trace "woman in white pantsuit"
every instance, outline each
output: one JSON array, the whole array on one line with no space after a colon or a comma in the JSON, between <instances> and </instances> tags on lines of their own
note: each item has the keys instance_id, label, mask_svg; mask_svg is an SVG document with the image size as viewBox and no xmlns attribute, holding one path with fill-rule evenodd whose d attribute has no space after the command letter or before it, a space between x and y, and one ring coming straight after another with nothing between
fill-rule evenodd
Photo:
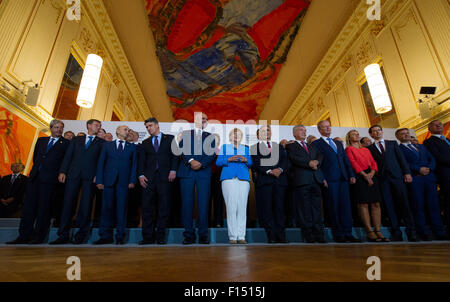
<instances>
[{"instance_id":1,"label":"woman in white pantsuit","mask_svg":"<svg viewBox=\"0 0 450 302\"><path fill-rule=\"evenodd\" d=\"M226 206L228 231L230 244L245 244L247 201L248 203L248 195L250 187L250 178L249 169L252 164L249 148L241 144L243 133L238 128L234 128L229 134L230 144L223 145L217 158L216 165L222 166L222 170L220 179L222 183L222 190Z\"/></svg>"}]
</instances>

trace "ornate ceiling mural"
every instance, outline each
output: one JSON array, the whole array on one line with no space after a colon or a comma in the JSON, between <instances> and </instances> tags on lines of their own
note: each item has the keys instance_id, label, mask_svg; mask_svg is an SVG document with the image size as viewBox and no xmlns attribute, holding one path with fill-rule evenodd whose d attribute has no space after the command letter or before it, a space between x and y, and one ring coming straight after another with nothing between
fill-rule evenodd
<instances>
[{"instance_id":1,"label":"ornate ceiling mural","mask_svg":"<svg viewBox=\"0 0 450 302\"><path fill-rule=\"evenodd\" d=\"M146 10L155 39L157 54L159 58L168 94L175 119L193 120L193 112L201 111L207 114L210 120L215 119L224 122L228 120L256 120L268 98L273 85L295 37L311 0L146 0Z\"/></svg>"}]
</instances>

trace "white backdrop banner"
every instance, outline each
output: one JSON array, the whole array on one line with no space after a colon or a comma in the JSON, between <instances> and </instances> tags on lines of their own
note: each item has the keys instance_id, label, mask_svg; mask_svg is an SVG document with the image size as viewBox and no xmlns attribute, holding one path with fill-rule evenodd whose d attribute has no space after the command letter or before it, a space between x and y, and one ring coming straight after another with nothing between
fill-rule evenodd
<instances>
[{"instance_id":1,"label":"white backdrop banner","mask_svg":"<svg viewBox=\"0 0 450 302\"><path fill-rule=\"evenodd\" d=\"M220 137L220 145L229 143L229 134L232 129L238 128L245 134L242 143L251 146L257 142L256 131L263 124L216 124L210 123L205 130L211 133L217 133ZM113 135L114 139L116 138L116 128L121 125L125 125L139 133L139 142L141 142L149 136L143 122L111 121L103 121L102 128ZM290 140L294 139L292 132L294 126L286 125L274 125L273 122L271 126L272 134L272 140L278 142L284 139ZM193 123L175 123L159 122L161 132L176 136L182 131L195 128ZM358 131L361 137L369 137L368 128L344 127L332 127L331 138L340 137L345 141L345 137L348 131L354 129ZM79 132L87 132L86 125L86 121L78 120L64 120L65 126L63 131L73 131L75 135ZM384 139L396 140L395 135L396 129L384 128ZM307 135L313 135L319 139L320 135L316 126L306 126L307 131ZM410 129L411 135L415 135L414 131Z\"/></svg>"}]
</instances>

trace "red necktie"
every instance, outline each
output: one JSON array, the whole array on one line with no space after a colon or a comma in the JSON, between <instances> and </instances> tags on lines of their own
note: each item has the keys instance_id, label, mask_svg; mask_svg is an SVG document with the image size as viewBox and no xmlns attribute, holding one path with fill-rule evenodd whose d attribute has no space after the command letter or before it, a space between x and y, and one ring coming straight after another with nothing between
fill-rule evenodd
<instances>
[{"instance_id":1,"label":"red necktie","mask_svg":"<svg viewBox=\"0 0 450 302\"><path fill-rule=\"evenodd\" d=\"M271 147L270 142L267 142L267 145L270 152L271 152Z\"/></svg>"},{"instance_id":2,"label":"red necktie","mask_svg":"<svg viewBox=\"0 0 450 302\"><path fill-rule=\"evenodd\" d=\"M309 151L307 147L307 146L303 140L301 143L303 147L307 152L309 155Z\"/></svg>"},{"instance_id":3,"label":"red necktie","mask_svg":"<svg viewBox=\"0 0 450 302\"><path fill-rule=\"evenodd\" d=\"M382 154L383 156L385 152L385 150L381 142L379 142L379 146Z\"/></svg>"}]
</instances>

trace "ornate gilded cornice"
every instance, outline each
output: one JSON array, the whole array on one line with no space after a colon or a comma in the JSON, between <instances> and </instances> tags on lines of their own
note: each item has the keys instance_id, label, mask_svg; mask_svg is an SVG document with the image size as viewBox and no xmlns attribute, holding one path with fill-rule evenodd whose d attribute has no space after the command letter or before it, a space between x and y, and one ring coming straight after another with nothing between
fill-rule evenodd
<instances>
[{"instance_id":1,"label":"ornate gilded cornice","mask_svg":"<svg viewBox=\"0 0 450 302\"><path fill-rule=\"evenodd\" d=\"M105 49L101 50L108 54L108 57L116 67L117 73L112 74L114 84L119 83L121 77L124 85L128 88L132 98L140 112L141 117L146 116L144 117L153 116L140 88L139 84L127 59L125 52L122 47L118 36L114 29L113 25L102 0L84 0L82 3L82 11L85 11L100 36L102 44Z\"/></svg>"},{"instance_id":2,"label":"ornate gilded cornice","mask_svg":"<svg viewBox=\"0 0 450 302\"><path fill-rule=\"evenodd\" d=\"M333 82L328 79L329 75L338 68L345 70L351 66L351 62L345 56L364 32L369 30L376 36L389 24L404 5L411 0L388 0L382 1L382 16L380 21L371 21L367 19L367 14L368 6L365 0L361 0L333 43L316 68L305 85L284 116L281 121L282 124L290 124L295 123L302 111L310 112L311 104L308 104L315 92L321 87L325 93L331 92Z\"/></svg>"}]
</instances>

